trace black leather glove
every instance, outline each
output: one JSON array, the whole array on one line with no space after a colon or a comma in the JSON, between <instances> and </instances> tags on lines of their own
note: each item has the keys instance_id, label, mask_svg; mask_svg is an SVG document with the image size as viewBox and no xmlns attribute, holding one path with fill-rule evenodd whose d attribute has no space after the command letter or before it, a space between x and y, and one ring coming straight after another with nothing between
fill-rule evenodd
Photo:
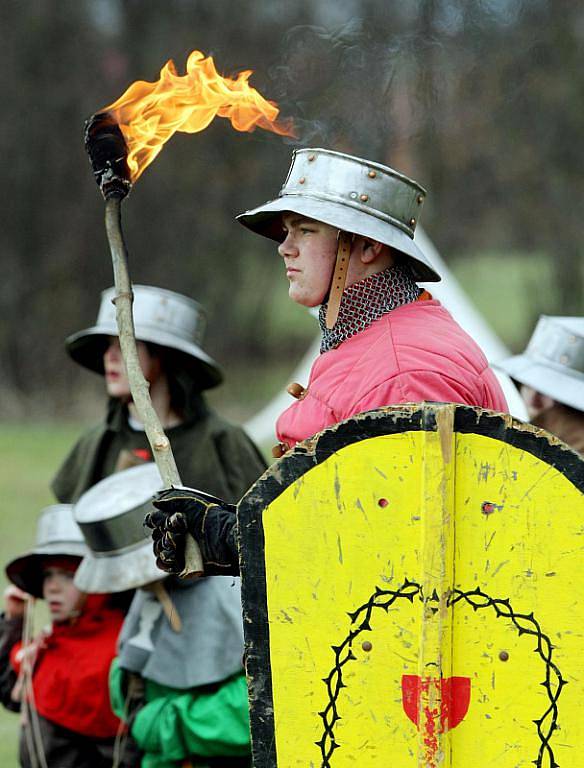
<instances>
[{"instance_id":1,"label":"black leather glove","mask_svg":"<svg viewBox=\"0 0 584 768\"><path fill-rule=\"evenodd\" d=\"M152 529L153 547L158 567L169 573L181 573L185 564L185 552L186 534L190 533L200 545L206 575L226 574L231 575L239 575L239 560L237 544L237 522L236 507L208 494L195 489L185 488L171 488L160 492L153 498L154 511L146 516L145 524Z\"/></svg>"},{"instance_id":2,"label":"black leather glove","mask_svg":"<svg viewBox=\"0 0 584 768\"><path fill-rule=\"evenodd\" d=\"M128 149L123 135L118 125L110 114L105 111L94 115L85 122L85 148L89 156L95 178L105 199L114 196L122 198L127 195L131 188L130 170L127 164Z\"/></svg>"}]
</instances>

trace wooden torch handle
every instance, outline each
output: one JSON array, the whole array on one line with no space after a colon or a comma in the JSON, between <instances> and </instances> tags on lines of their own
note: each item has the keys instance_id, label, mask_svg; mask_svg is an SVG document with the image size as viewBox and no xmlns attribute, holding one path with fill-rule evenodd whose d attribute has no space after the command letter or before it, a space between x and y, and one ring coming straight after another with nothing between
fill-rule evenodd
<instances>
[{"instance_id":1,"label":"wooden torch handle","mask_svg":"<svg viewBox=\"0 0 584 768\"><path fill-rule=\"evenodd\" d=\"M121 351L125 362L130 389L136 409L144 426L154 459L166 487L182 485L170 443L165 433L151 401L148 382L144 378L138 357L132 311L133 294L129 276L127 250L124 240L121 225L121 198L111 197L105 201L105 226L111 253L116 292L115 303ZM197 542L188 534L185 550L185 567L180 576L201 575L204 571L202 557Z\"/></svg>"}]
</instances>

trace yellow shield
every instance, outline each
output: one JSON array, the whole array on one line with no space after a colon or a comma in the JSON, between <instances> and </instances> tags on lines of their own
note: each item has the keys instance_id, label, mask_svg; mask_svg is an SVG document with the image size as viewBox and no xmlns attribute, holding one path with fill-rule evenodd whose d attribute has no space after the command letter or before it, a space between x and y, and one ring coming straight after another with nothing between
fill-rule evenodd
<instances>
[{"instance_id":1,"label":"yellow shield","mask_svg":"<svg viewBox=\"0 0 584 768\"><path fill-rule=\"evenodd\" d=\"M584 534L584 462L557 439L505 416L463 406L428 404L384 409L359 416L330 429L299 446L270 469L239 504L242 578L254 768L333 768L473 766L505 768L575 768L583 763L579 751L584 731L584 603L582 599Z\"/></svg>"}]
</instances>

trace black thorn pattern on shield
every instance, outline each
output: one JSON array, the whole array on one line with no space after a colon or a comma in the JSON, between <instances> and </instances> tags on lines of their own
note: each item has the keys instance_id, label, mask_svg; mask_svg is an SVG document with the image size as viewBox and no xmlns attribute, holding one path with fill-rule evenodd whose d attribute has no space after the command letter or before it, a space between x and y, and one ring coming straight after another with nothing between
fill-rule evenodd
<instances>
[{"instance_id":1,"label":"black thorn pattern on shield","mask_svg":"<svg viewBox=\"0 0 584 768\"><path fill-rule=\"evenodd\" d=\"M547 768L558 768L550 743L554 731L558 729L558 700L563 688L567 683L556 664L552 660L553 646L548 636L543 633L540 626L533 613L521 614L513 612L509 599L495 599L490 597L478 588L468 592L455 589L448 600L448 604L453 606L463 600L475 610L486 608L494 609L496 617L510 620L520 635L530 635L536 639L536 646L533 650L538 654L545 666L545 679L540 685L544 687L550 704L541 717L534 720L541 743L537 758L533 763L538 768L546 768L547 757Z\"/></svg>"},{"instance_id":2,"label":"black thorn pattern on shield","mask_svg":"<svg viewBox=\"0 0 584 768\"><path fill-rule=\"evenodd\" d=\"M513 611L509 598L495 600L478 588L465 592L455 589L447 598L447 605L453 607L462 600L476 611L486 608L493 608L496 617L510 620L520 636L527 635L533 636L537 642L534 652L539 655L545 666L545 679L540 685L544 687L550 703L541 717L533 720L541 743L537 758L531 762L538 768L558 768L550 743L554 731L558 729L558 700L563 688L567 683L556 664L552 661L553 647L548 636L544 634L533 614L520 614ZM348 662L357 659L352 651L353 642L363 631L371 631L370 619L374 609L380 608L387 612L396 601L405 599L412 603L415 597L426 602L439 601L439 596L435 591L430 598L424 598L421 585L406 579L398 590L387 590L377 587L367 602L355 610L347 613L353 626L341 644L331 646L335 656L334 666L323 680L327 689L328 705L318 714L323 722L324 730L321 739L314 743L319 747L322 759L320 768L330 768L333 753L342 746L335 738L334 725L341 719L337 705L340 691L347 686L343 681L343 668Z\"/></svg>"},{"instance_id":3,"label":"black thorn pattern on shield","mask_svg":"<svg viewBox=\"0 0 584 768\"><path fill-rule=\"evenodd\" d=\"M325 709L319 713L324 725L324 731L320 740L315 742L321 752L322 759L321 768L330 768L330 760L335 750L341 746L335 739L334 728L337 721L341 719L337 707L337 701L340 690L346 686L343 681L343 667L347 662L356 658L352 651L353 642L360 634L371 630L370 619L374 608L380 608L386 611L399 599L405 599L411 602L422 591L419 584L406 580L398 590L387 590L376 587L374 594L360 607L355 611L348 614L353 625L358 625L350 629L344 641L339 646L332 646L335 656L335 664L327 677L323 679L327 689L328 703Z\"/></svg>"}]
</instances>

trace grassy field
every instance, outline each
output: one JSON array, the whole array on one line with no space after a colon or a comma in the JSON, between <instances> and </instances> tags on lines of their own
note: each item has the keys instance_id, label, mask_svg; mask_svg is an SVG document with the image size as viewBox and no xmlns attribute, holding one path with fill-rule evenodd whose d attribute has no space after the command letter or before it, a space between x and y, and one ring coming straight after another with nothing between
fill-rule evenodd
<instances>
[{"instance_id":1,"label":"grassy field","mask_svg":"<svg viewBox=\"0 0 584 768\"><path fill-rule=\"evenodd\" d=\"M2 510L0 521L0 557L3 562L30 547L37 515L41 507L54 502L49 487L53 474L81 431L81 426L45 424L31 425L1 424L0 430L0 503ZM6 583L2 569L2 587Z\"/></svg>"},{"instance_id":2,"label":"grassy field","mask_svg":"<svg viewBox=\"0 0 584 768\"><path fill-rule=\"evenodd\" d=\"M560 315L564 313L558 297L554 277L554 263L542 252L518 253L483 252L479 256L469 257L461 256L448 261L448 265L477 309L511 351L517 352L523 349L540 314Z\"/></svg>"}]
</instances>

